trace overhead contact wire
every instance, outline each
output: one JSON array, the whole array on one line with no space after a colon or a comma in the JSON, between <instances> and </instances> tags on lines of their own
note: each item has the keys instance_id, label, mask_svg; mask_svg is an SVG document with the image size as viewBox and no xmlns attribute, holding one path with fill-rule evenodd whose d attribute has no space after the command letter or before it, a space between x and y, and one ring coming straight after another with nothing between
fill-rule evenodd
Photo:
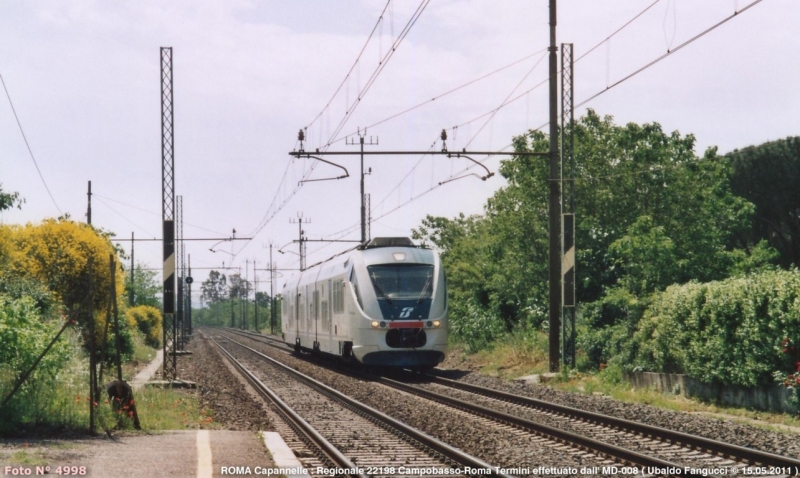
<instances>
[{"instance_id":1,"label":"overhead contact wire","mask_svg":"<svg viewBox=\"0 0 800 478\"><path fill-rule=\"evenodd\" d=\"M63 215L62 211L55 200L45 180L36 160L26 136L10 96L2 75L0 75L0 82L2 82L4 89L14 116L19 128L26 146L40 178L49 196L59 213Z\"/></svg>"}]
</instances>

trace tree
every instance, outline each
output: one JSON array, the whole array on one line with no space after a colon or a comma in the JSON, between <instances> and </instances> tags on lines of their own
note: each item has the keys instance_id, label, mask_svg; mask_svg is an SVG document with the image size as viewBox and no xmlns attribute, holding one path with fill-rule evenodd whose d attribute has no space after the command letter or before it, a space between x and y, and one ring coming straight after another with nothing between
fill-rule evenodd
<instances>
[{"instance_id":1,"label":"tree","mask_svg":"<svg viewBox=\"0 0 800 478\"><path fill-rule=\"evenodd\" d=\"M741 257L730 250L731 238L747 229L754 205L730 192L730 164L711 148L700 158L694 152L695 136L664 132L658 123L615 125L611 116L601 117L591 110L574 124L576 168L575 204L576 208L577 288L579 302L597 301L610 289L623 285L623 281L643 294L675 282L706 281L724 278ZM462 312L454 299L470 299L510 328L518 324L537 326L546 323L548 297L548 162L536 157L515 156L501 163L500 172L508 183L487 201L484 217L426 218L415 236L441 247L451 293L453 320L457 323ZM513 139L516 151L547 152L549 144L548 136L534 130ZM652 259L669 265L669 271L658 271L658 264L641 264ZM647 257L636 257L641 251L647 251ZM669 244L669 251L659 250Z\"/></svg>"},{"instance_id":2,"label":"tree","mask_svg":"<svg viewBox=\"0 0 800 478\"><path fill-rule=\"evenodd\" d=\"M21 204L25 202L25 200L19 196L19 192L8 193L3 191L1 183L0 186L0 211L16 207L21 210Z\"/></svg>"},{"instance_id":3,"label":"tree","mask_svg":"<svg viewBox=\"0 0 800 478\"><path fill-rule=\"evenodd\" d=\"M732 165L731 187L734 193L747 199L755 204L755 212L751 228L737 238L737 245L749 250L763 240L780 253L780 264L784 267L800 265L800 186L800 137L790 137L785 139L737 150L727 155Z\"/></svg>"},{"instance_id":4,"label":"tree","mask_svg":"<svg viewBox=\"0 0 800 478\"><path fill-rule=\"evenodd\" d=\"M231 299L240 298L246 298L248 294L248 291L252 289L252 286L250 282L243 278L238 273L230 276L229 279L228 295Z\"/></svg>"},{"instance_id":5,"label":"tree","mask_svg":"<svg viewBox=\"0 0 800 478\"><path fill-rule=\"evenodd\" d=\"M161 302L159 296L162 290L162 286L157 279L158 272L144 267L141 263L137 263L134 270L134 278L132 284L130 274L125 274L125 290L129 293L133 290L133 306L148 306L156 308L161 308Z\"/></svg>"},{"instance_id":6,"label":"tree","mask_svg":"<svg viewBox=\"0 0 800 478\"><path fill-rule=\"evenodd\" d=\"M68 312L77 316L86 309L90 276L92 280L94 302L91 308L100 317L104 317L106 309L112 298L110 292L111 279L115 281L117 294L123 294L124 279L115 250L108 238L101 235L90 226L66 219L62 220L48 219L37 225L29 224L22 226L2 226L9 234L12 250L4 268L0 273L5 276L36 280L45 285L63 304ZM109 271L109 256L115 257L117 267L113 279ZM89 269L89 256L94 260Z\"/></svg>"},{"instance_id":7,"label":"tree","mask_svg":"<svg viewBox=\"0 0 800 478\"><path fill-rule=\"evenodd\" d=\"M213 269L209 274L209 278L201 284L202 297L210 304L215 304L224 300L228 294L227 279L225 275Z\"/></svg>"},{"instance_id":8,"label":"tree","mask_svg":"<svg viewBox=\"0 0 800 478\"><path fill-rule=\"evenodd\" d=\"M680 269L681 265L675 256L675 247L673 242L664 232L664 228L660 226L654 226L652 219L648 216L641 216L629 228L626 235L612 243L609 247L611 253L617 257L616 265L620 266L623 274L619 283L634 295L642 295L666 288L670 284L677 282L680 276Z\"/></svg>"},{"instance_id":9,"label":"tree","mask_svg":"<svg viewBox=\"0 0 800 478\"><path fill-rule=\"evenodd\" d=\"M255 297L255 302L259 307L263 307L266 311L270 306L270 297L268 293L264 292L256 292Z\"/></svg>"}]
</instances>

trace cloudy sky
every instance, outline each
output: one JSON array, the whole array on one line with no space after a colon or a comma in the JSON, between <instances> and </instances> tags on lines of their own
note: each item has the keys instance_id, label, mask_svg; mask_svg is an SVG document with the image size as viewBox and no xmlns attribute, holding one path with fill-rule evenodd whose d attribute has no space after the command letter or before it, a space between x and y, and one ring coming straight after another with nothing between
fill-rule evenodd
<instances>
[{"instance_id":1,"label":"cloudy sky","mask_svg":"<svg viewBox=\"0 0 800 478\"><path fill-rule=\"evenodd\" d=\"M547 0L423 0L185 1L0 1L0 72L44 181L40 178L4 91L0 93L0 181L5 191L17 191L27 200L22 209L1 213L3 224L33 222L67 213L77 220L85 220L87 180L93 181L93 223L122 237L161 237L160 47L173 47L176 193L183 197L185 238L229 237L235 227L237 236L253 239L234 243L188 242L187 247L198 282L213 268L257 262L259 269L267 266L269 243L296 252L297 225L289 223L302 213L308 238L359 239L359 162L356 156L335 159L350 172L349 179L298 184L300 180L338 176L342 170L308 160L291 160L299 128L307 128L305 150L358 151L347 142L364 126L371 150L429 150L446 127L449 149L502 150L517 133L546 124L547 113L547 80L548 6ZM711 145L723 152L800 133L797 114L800 103L800 34L800 3L789 0L764 0L643 72L613 88L586 105L619 122L659 122L665 130L696 134L698 154ZM586 99L736 12L746 9L753 0L635 0L621 1L561 0L558 13L558 42L573 42L577 58L597 46L575 66L576 102ZM485 182L472 177L437 185L461 174L468 161L438 157L368 157L366 187L372 203L372 235L407 236L426 214L449 216L480 213L484 202L504 182L497 175ZM136 258L151 267L161 267L160 243L144 242L136 245ZM325 258L349 245L310 243L309 264ZM279 267L298 267L296 254L273 254ZM608 40L611 34L644 10L642 15ZM488 159L485 166L496 172L498 159ZM408 26L421 4L419 20ZM485 114L514 99L492 116Z\"/></svg>"}]
</instances>

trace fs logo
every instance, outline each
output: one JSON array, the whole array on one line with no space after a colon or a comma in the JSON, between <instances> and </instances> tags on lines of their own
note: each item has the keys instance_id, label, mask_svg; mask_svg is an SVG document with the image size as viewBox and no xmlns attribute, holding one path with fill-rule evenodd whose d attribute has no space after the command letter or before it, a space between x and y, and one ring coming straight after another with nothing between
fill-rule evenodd
<instances>
[{"instance_id":1,"label":"fs logo","mask_svg":"<svg viewBox=\"0 0 800 478\"><path fill-rule=\"evenodd\" d=\"M414 307L404 307L398 317L402 319L409 318L414 309Z\"/></svg>"}]
</instances>

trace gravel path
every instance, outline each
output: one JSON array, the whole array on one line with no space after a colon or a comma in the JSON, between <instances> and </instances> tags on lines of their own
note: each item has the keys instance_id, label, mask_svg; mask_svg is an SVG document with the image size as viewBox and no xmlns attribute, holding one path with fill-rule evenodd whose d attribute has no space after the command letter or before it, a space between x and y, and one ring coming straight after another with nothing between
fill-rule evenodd
<instances>
[{"instance_id":1,"label":"gravel path","mask_svg":"<svg viewBox=\"0 0 800 478\"><path fill-rule=\"evenodd\" d=\"M178 358L178 376L183 379L197 383L197 394L202 408L212 410L213 420L226 430L245 431L273 431L274 427L264 407L263 402L254 397L240 380L232 374L219 355L206 340L201 339L196 333L186 348L193 353Z\"/></svg>"}]
</instances>

